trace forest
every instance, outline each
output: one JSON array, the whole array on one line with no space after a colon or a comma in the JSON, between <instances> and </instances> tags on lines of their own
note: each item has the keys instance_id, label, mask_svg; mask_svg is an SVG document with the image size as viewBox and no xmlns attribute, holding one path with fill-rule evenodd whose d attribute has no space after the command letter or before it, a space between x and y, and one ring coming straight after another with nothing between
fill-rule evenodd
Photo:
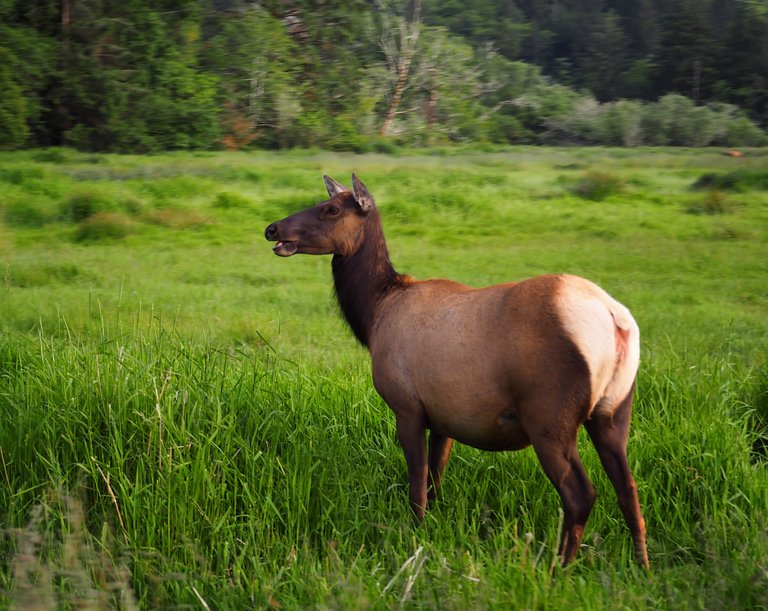
<instances>
[{"instance_id":1,"label":"forest","mask_svg":"<svg viewBox=\"0 0 768 611\"><path fill-rule=\"evenodd\" d=\"M166 150L312 147L359 152L459 142L531 144L727 146L761 146L768 141L768 4L761 0L309 0L155 0L0 0L0 147L66 146L86 151L149 153Z\"/></svg>"}]
</instances>

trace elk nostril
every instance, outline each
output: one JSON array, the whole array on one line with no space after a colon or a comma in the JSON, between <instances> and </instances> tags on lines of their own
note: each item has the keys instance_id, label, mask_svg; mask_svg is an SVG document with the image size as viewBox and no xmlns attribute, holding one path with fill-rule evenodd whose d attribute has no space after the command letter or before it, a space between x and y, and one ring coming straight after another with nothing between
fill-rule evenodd
<instances>
[{"instance_id":1,"label":"elk nostril","mask_svg":"<svg viewBox=\"0 0 768 611\"><path fill-rule=\"evenodd\" d=\"M266 227L264 235L267 240L272 240L277 230L276 229L276 224L274 223Z\"/></svg>"}]
</instances>

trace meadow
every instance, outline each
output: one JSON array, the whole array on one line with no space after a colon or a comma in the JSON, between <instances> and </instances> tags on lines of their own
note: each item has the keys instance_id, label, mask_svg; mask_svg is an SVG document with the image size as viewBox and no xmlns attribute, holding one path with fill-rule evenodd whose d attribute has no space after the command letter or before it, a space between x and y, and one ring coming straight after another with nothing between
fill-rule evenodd
<instances>
[{"instance_id":1,"label":"meadow","mask_svg":"<svg viewBox=\"0 0 768 611\"><path fill-rule=\"evenodd\" d=\"M315 151L175 154L151 156L92 155L59 148L0 154L0 607L37 608L495 608L758 609L768 605L768 149L747 149L743 158L731 158L719 149L638 149L506 147L353 155ZM580 453L599 494L579 557L563 570L556 560L561 503L530 451L491 454L458 445L448 465L441 497L417 526L408 509L405 461L394 433L394 417L372 388L367 354L348 332L334 304L329 257L275 258L262 233L268 223L324 199L323 172L348 185L352 170L360 175L378 202L395 268L418 278L447 277L478 286L551 272L570 272L591 278L631 309L642 330L642 355L629 452L646 521L651 573L635 567L629 534L588 436L580 436Z\"/></svg>"}]
</instances>

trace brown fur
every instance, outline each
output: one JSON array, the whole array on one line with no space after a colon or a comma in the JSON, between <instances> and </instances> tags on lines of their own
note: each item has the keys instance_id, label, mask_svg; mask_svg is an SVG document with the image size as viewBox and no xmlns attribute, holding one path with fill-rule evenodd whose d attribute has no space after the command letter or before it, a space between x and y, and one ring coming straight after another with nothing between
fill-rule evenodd
<instances>
[{"instance_id":1,"label":"brown fur","mask_svg":"<svg viewBox=\"0 0 768 611\"><path fill-rule=\"evenodd\" d=\"M627 310L590 282L573 276L549 275L477 290L448 280L416 281L395 271L390 261L379 215L368 191L353 174L353 191L325 177L330 199L271 225L264 232L278 254L332 254L334 284L339 305L357 339L370 350L374 385L395 414L398 436L408 463L411 506L419 519L424 515L428 499L435 497L454 439L484 450L518 450L532 444L546 474L560 495L564 510L564 529L559 551L565 564L576 555L596 494L579 458L576 442L578 427L585 424L618 495L620 505L632 533L638 562L646 567L645 531L634 482L625 455L634 387L627 387L636 367L637 329ZM614 312L622 316L621 328ZM600 366L592 372L590 362ZM622 397L612 398L623 388Z\"/></svg>"}]
</instances>

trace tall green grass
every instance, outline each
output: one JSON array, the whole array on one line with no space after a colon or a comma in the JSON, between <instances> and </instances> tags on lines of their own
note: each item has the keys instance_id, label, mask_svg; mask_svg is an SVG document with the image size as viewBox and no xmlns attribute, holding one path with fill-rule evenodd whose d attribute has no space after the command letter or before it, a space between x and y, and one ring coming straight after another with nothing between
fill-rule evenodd
<instances>
[{"instance_id":1,"label":"tall green grass","mask_svg":"<svg viewBox=\"0 0 768 611\"><path fill-rule=\"evenodd\" d=\"M765 466L751 451L755 436L743 406L751 401L756 372L737 367L726 355L693 363L648 363L641 372L630 453L647 522L654 578L635 569L630 541L610 487L586 438L581 439L582 454L600 494L578 563L564 571L554 564L560 505L531 452L496 455L458 446L449 466L443 495L421 527L415 527L407 506L405 467L388 410L371 389L364 361L337 368L286 362L269 352L228 352L208 346L193 346L173 334L154 329L99 344L13 338L3 344L2 411L5 485L10 491L4 509L9 524L24 525L37 503L48 506L48 530L74 528L61 517L61 496L77 494L86 510L83 521L108 553L109 570L128 565L136 597L151 606L195 601L197 593L217 606L308 605L393 605L401 601L454 608L488 605L561 606L578 594L588 606L759 606L768 595L765 571L768 507Z\"/></svg>"},{"instance_id":2,"label":"tall green grass","mask_svg":"<svg viewBox=\"0 0 768 611\"><path fill-rule=\"evenodd\" d=\"M0 273L0 572L0 605L252 608L564 608L761 608L768 605L768 463L764 452L768 417L768 305L764 286L768 194L758 189L743 191L728 214L691 214L691 184L704 173L726 171L736 161L714 151L510 149L494 153L441 151L433 156L329 155L317 153L138 157L84 156L75 152L0 154ZM393 416L372 388L367 357L345 330L332 301L328 258L276 259L261 235L265 224L323 198L321 172L343 181L357 170L379 202L396 267L418 277L449 276L478 286L555 270L586 274L628 305L642 326L643 354L629 452L647 524L652 575L635 568L631 542L609 483L586 436L580 437L580 451L599 494L577 562L563 570L555 559L561 506L531 451L489 454L458 445L449 463L442 496L418 527L409 513L404 458L395 438ZM117 212L131 220L129 234L82 241L77 232L94 215ZM115 192L140 206L97 210L80 220L62 212L75 193L101 192L96 201L114 201ZM575 196L568 186L597 171L613 176L624 186L598 202ZM44 223L18 223L8 204L39 206Z\"/></svg>"}]
</instances>

